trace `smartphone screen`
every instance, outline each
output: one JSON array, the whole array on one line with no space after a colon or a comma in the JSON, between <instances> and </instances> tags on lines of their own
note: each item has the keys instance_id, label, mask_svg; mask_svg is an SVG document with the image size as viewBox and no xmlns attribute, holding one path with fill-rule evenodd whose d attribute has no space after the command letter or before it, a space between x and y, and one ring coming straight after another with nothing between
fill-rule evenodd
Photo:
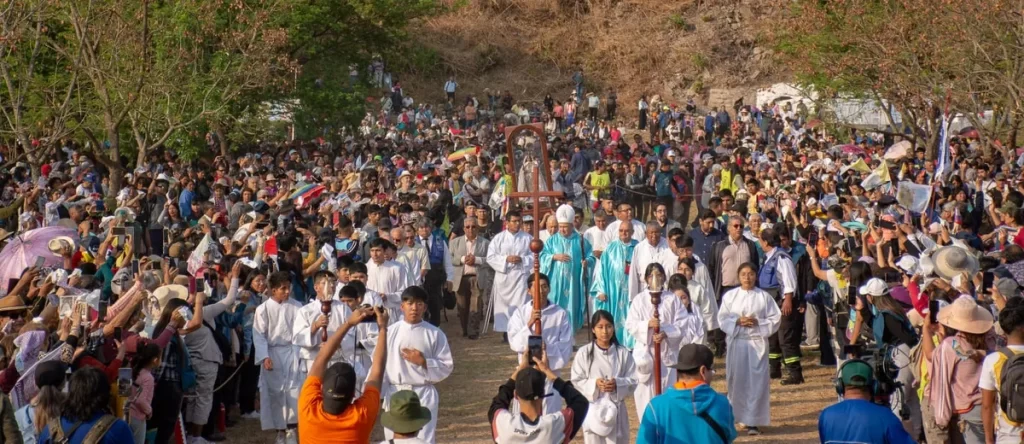
<instances>
[{"instance_id":1,"label":"smartphone screen","mask_svg":"<svg viewBox=\"0 0 1024 444\"><path fill-rule=\"evenodd\" d=\"M994 282L994 272L983 272L983 279L981 288L978 296L988 294L992 287Z\"/></svg>"},{"instance_id":2,"label":"smartphone screen","mask_svg":"<svg viewBox=\"0 0 1024 444\"><path fill-rule=\"evenodd\" d=\"M195 277L189 277L189 294L195 294L197 291L197 281Z\"/></svg>"},{"instance_id":3,"label":"smartphone screen","mask_svg":"<svg viewBox=\"0 0 1024 444\"><path fill-rule=\"evenodd\" d=\"M132 368L118 368L118 379L117 383L118 391L118 396L123 397L127 397L130 395L130 391L132 384Z\"/></svg>"},{"instance_id":4,"label":"smartphone screen","mask_svg":"<svg viewBox=\"0 0 1024 444\"><path fill-rule=\"evenodd\" d=\"M138 276L140 272L140 267L139 260L137 259L133 259L131 264L132 270L132 275L134 276Z\"/></svg>"},{"instance_id":5,"label":"smartphone screen","mask_svg":"<svg viewBox=\"0 0 1024 444\"><path fill-rule=\"evenodd\" d=\"M542 350L543 338L540 336L534 335L530 335L528 339L528 344L527 357L528 363L532 366L536 365L533 358L541 359L543 355L543 348Z\"/></svg>"},{"instance_id":6,"label":"smartphone screen","mask_svg":"<svg viewBox=\"0 0 1024 444\"><path fill-rule=\"evenodd\" d=\"M939 310L939 301L935 300L929 300L929 316L931 324L937 323L937 317Z\"/></svg>"},{"instance_id":7,"label":"smartphone screen","mask_svg":"<svg viewBox=\"0 0 1024 444\"><path fill-rule=\"evenodd\" d=\"M45 258L41 256L40 256L36 258L34 266L36 268L42 268L45 262Z\"/></svg>"},{"instance_id":8,"label":"smartphone screen","mask_svg":"<svg viewBox=\"0 0 1024 444\"><path fill-rule=\"evenodd\" d=\"M332 225L338 225L340 222L340 212L334 212L332 218Z\"/></svg>"},{"instance_id":9,"label":"smartphone screen","mask_svg":"<svg viewBox=\"0 0 1024 444\"><path fill-rule=\"evenodd\" d=\"M205 280L203 279L197 279L193 282L195 282L195 290L193 293L205 292Z\"/></svg>"},{"instance_id":10,"label":"smartphone screen","mask_svg":"<svg viewBox=\"0 0 1024 444\"><path fill-rule=\"evenodd\" d=\"M166 255L164 243L164 231L161 227L157 229L149 229L149 237L151 249L151 254Z\"/></svg>"},{"instance_id":11,"label":"smartphone screen","mask_svg":"<svg viewBox=\"0 0 1024 444\"><path fill-rule=\"evenodd\" d=\"M105 320L108 306L109 302L107 301L103 301L101 300L98 304L98 319L101 321Z\"/></svg>"},{"instance_id":12,"label":"smartphone screen","mask_svg":"<svg viewBox=\"0 0 1024 444\"><path fill-rule=\"evenodd\" d=\"M114 337L118 339L119 340L123 340L123 332L122 327L115 327L114 332Z\"/></svg>"}]
</instances>

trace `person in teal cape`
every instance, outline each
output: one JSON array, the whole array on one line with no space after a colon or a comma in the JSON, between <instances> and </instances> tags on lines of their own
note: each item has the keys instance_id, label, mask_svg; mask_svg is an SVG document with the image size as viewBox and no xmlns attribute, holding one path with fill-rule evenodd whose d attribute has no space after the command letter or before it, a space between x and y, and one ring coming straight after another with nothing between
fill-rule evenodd
<instances>
[{"instance_id":1,"label":"person in teal cape","mask_svg":"<svg viewBox=\"0 0 1024 444\"><path fill-rule=\"evenodd\" d=\"M575 212L570 205L561 205L555 213L559 228L557 233L548 238L540 255L540 271L550 278L550 300L565 309L569 315L572 327L574 332L582 327L587 315L584 297L587 292L584 288L584 271L587 267L585 259L592 255L591 246L573 227Z\"/></svg>"},{"instance_id":2,"label":"person in teal cape","mask_svg":"<svg viewBox=\"0 0 1024 444\"><path fill-rule=\"evenodd\" d=\"M629 350L633 348L634 339L625 328L625 322L629 309L630 300L628 293L628 262L633 258L634 248L639 242L632 238L633 230L632 224L620 224L618 228L618 238L608 244L603 254L598 268L594 274L594 282L590 289L594 310L605 310L613 315L616 332L616 338L620 338L620 343Z\"/></svg>"}]
</instances>

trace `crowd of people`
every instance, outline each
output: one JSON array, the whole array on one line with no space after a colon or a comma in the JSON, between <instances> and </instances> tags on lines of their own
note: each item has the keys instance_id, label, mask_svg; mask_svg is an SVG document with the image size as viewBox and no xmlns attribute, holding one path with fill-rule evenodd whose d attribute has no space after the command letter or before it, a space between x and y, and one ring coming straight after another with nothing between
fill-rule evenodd
<instances>
[{"instance_id":1,"label":"crowd of people","mask_svg":"<svg viewBox=\"0 0 1024 444\"><path fill-rule=\"evenodd\" d=\"M656 96L639 100L637 125L623 125L615 91L586 93L581 69L570 98L527 104L489 91L485 102L461 95L454 77L445 82L446 103L436 107L414 103L396 83L355 134L335 144L319 141L256 146L230 156L186 162L163 150L123 178L124 188L112 190L110 171L70 140L41 166L19 164L0 176L1 270L8 283L0 303L0 381L3 442L202 443L221 440L239 419L257 420L280 443L369 442L379 421L388 443L436 443L440 384L457 366L441 321L470 341L489 340L518 357L519 365L498 390L486 416L496 442L566 442L581 432L586 443L602 443L639 442L728 442L771 425L770 381L802 385L805 350L818 350L821 365L835 366L838 403L822 412L819 427L822 442L1021 442L1024 375L1024 306L1019 294L1024 278L1024 193L1019 160L1003 151L985 157L976 139L955 137L937 162L897 136L856 133L841 138L810 128L807 111L767 103L700 112L692 101L680 108ZM505 141L506 129L527 122L543 126L548 165L535 136ZM711 390L715 359L724 359L727 397ZM640 423L631 425L625 401L632 397ZM519 198L512 193L551 191L559 196ZM544 245L537 258L529 249L535 235ZM536 171L541 190L533 190L527 178Z\"/></svg>"}]
</instances>

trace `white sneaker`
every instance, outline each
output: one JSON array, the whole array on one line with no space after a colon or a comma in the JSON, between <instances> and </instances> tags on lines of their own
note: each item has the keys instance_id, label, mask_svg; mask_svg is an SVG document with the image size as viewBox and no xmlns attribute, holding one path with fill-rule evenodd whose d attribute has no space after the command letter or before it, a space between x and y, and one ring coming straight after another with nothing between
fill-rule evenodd
<instances>
[{"instance_id":1,"label":"white sneaker","mask_svg":"<svg viewBox=\"0 0 1024 444\"><path fill-rule=\"evenodd\" d=\"M277 432L276 438L275 440L275 444L286 444L285 438L285 434L280 432Z\"/></svg>"},{"instance_id":2,"label":"white sneaker","mask_svg":"<svg viewBox=\"0 0 1024 444\"><path fill-rule=\"evenodd\" d=\"M287 429L285 436L285 444L298 444L297 437L297 429Z\"/></svg>"},{"instance_id":3,"label":"white sneaker","mask_svg":"<svg viewBox=\"0 0 1024 444\"><path fill-rule=\"evenodd\" d=\"M241 415L241 418L249 420L256 420L260 419L260 413L257 411L254 411Z\"/></svg>"},{"instance_id":4,"label":"white sneaker","mask_svg":"<svg viewBox=\"0 0 1024 444\"><path fill-rule=\"evenodd\" d=\"M197 437L192 437L190 441L189 440L189 444L209 444L209 442L200 436L195 436Z\"/></svg>"}]
</instances>

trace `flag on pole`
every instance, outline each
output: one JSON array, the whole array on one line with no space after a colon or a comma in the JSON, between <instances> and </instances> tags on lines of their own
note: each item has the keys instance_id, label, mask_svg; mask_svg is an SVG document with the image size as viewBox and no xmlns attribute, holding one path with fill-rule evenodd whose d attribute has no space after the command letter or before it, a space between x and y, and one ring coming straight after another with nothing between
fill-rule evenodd
<instances>
[{"instance_id":1,"label":"flag on pole","mask_svg":"<svg viewBox=\"0 0 1024 444\"><path fill-rule=\"evenodd\" d=\"M951 157L948 132L950 121L948 113L945 113L943 117L939 135L938 160L935 177L939 178L943 176L945 172L950 169Z\"/></svg>"}]
</instances>

